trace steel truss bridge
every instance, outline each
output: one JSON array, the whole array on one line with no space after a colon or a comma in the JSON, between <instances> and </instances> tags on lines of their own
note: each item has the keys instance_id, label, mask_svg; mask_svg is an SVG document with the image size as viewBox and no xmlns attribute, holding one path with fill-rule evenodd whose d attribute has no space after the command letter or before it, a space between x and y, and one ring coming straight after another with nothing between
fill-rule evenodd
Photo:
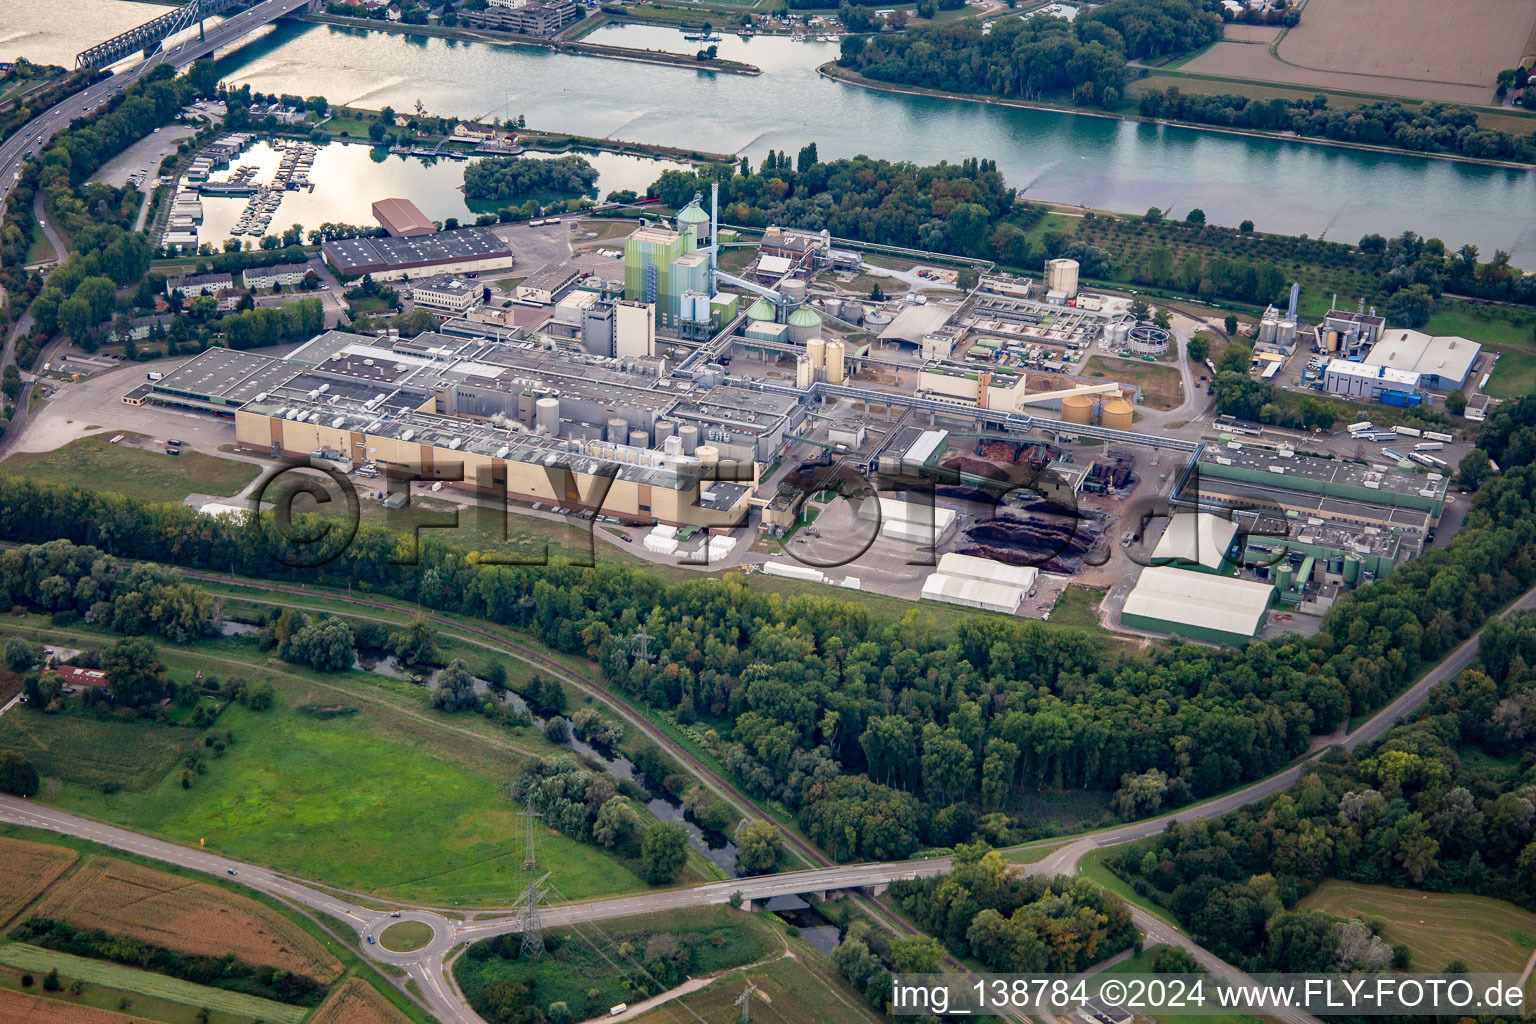
<instances>
[{"instance_id":1,"label":"steel truss bridge","mask_svg":"<svg viewBox=\"0 0 1536 1024\"><path fill-rule=\"evenodd\" d=\"M141 51L146 57L152 54L166 38L195 24L199 27L199 39L203 38L202 25L205 19L221 14L248 1L246 0L191 0L189 2L77 54L75 65L76 70L96 69L107 66Z\"/></svg>"}]
</instances>

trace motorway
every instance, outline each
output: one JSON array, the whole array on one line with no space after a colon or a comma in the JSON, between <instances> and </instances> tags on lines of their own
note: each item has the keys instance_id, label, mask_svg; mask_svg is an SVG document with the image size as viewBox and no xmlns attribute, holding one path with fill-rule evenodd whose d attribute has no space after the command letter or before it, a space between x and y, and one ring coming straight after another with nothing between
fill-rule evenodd
<instances>
[{"instance_id":1,"label":"motorway","mask_svg":"<svg viewBox=\"0 0 1536 1024\"><path fill-rule=\"evenodd\" d=\"M0 821L71 835L193 870L226 876L302 908L319 911L355 927L368 957L401 967L419 986L429 1010L445 1024L484 1024L455 986L449 966L452 955L469 942L518 931L516 911L466 912L459 921L426 907L400 907L401 920L417 920L433 928L434 939L419 951L393 954L376 943L379 936L394 920L389 911L366 907L273 870L142 835L12 797L0 796ZM881 889L892 881L939 875L951 869L950 857L923 860L836 866L753 877L607 899L550 905L541 912L545 926L574 926L682 907L728 903L737 892L746 901L765 900L779 895ZM1158 834L1171 822L1218 815L1258 801L1294 784L1310 761L1322 756L1320 749L1304 761L1250 785L1175 812L1082 836L1032 864L1015 869L1032 874L1053 875L1074 873L1085 853ZM1479 639L1475 634L1424 675L1421 679L1339 742L1348 750L1375 741L1422 704L1432 690L1469 666L1476 658ZM1161 942L1184 947L1215 977L1237 982L1243 974L1170 925L1132 904L1132 918L1150 944ZM1500 614L1536 608L1535 587ZM1296 1010L1278 1017L1287 1024L1316 1024L1314 1019ZM332 601L347 601L339 595L326 594ZM445 623L452 630L464 629L457 623ZM503 641L507 653L520 656Z\"/></svg>"},{"instance_id":2,"label":"motorway","mask_svg":"<svg viewBox=\"0 0 1536 1024\"><path fill-rule=\"evenodd\" d=\"M190 33L187 38L136 63L67 98L40 114L0 145L0 201L15 187L17 173L26 158L39 152L61 128L92 110L160 64L171 64L179 70L219 48L231 45L256 28L305 6L311 0L266 0L207 28L202 39Z\"/></svg>"}]
</instances>

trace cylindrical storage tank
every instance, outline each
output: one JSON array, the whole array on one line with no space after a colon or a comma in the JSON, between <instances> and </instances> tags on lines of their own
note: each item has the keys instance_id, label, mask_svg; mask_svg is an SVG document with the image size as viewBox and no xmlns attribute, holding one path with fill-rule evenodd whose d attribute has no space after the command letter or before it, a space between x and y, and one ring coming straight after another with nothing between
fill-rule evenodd
<instances>
[{"instance_id":1,"label":"cylindrical storage tank","mask_svg":"<svg viewBox=\"0 0 1536 1024\"><path fill-rule=\"evenodd\" d=\"M809 355L799 355L796 361L796 386L801 389L808 388L814 381L814 367Z\"/></svg>"},{"instance_id":2,"label":"cylindrical storage tank","mask_svg":"<svg viewBox=\"0 0 1536 1024\"><path fill-rule=\"evenodd\" d=\"M1108 339L1112 346L1122 347L1126 345L1131 327L1131 324L1124 322L1117 322L1109 325L1108 332Z\"/></svg>"},{"instance_id":3,"label":"cylindrical storage tank","mask_svg":"<svg viewBox=\"0 0 1536 1024\"><path fill-rule=\"evenodd\" d=\"M796 279L784 281L778 289L788 299L795 303L805 302L807 287L804 281Z\"/></svg>"},{"instance_id":4,"label":"cylindrical storage tank","mask_svg":"<svg viewBox=\"0 0 1536 1024\"><path fill-rule=\"evenodd\" d=\"M655 425L655 443L659 447L669 438L675 436L677 432L676 424L672 421L664 420L658 420Z\"/></svg>"},{"instance_id":5,"label":"cylindrical storage tank","mask_svg":"<svg viewBox=\"0 0 1536 1024\"><path fill-rule=\"evenodd\" d=\"M814 337L806 340L806 355L810 360L813 371L825 367L825 350L826 344L824 339L820 337Z\"/></svg>"},{"instance_id":6,"label":"cylindrical storage tank","mask_svg":"<svg viewBox=\"0 0 1536 1024\"><path fill-rule=\"evenodd\" d=\"M699 445L700 433L698 426L691 424L684 424L678 428L677 435L681 441L683 453L689 455L694 455Z\"/></svg>"},{"instance_id":7,"label":"cylindrical storage tank","mask_svg":"<svg viewBox=\"0 0 1536 1024\"><path fill-rule=\"evenodd\" d=\"M765 298L758 298L748 309L746 315L748 320L760 322L773 322L776 318L775 307Z\"/></svg>"},{"instance_id":8,"label":"cylindrical storage tank","mask_svg":"<svg viewBox=\"0 0 1536 1024\"><path fill-rule=\"evenodd\" d=\"M650 441L648 432L640 429L634 429L629 431L627 444L632 447L646 449L650 447Z\"/></svg>"},{"instance_id":9,"label":"cylindrical storage tank","mask_svg":"<svg viewBox=\"0 0 1536 1024\"><path fill-rule=\"evenodd\" d=\"M841 341L834 340L826 343L826 351L825 378L828 383L839 384L844 381L846 372L845 367L845 344Z\"/></svg>"},{"instance_id":10,"label":"cylindrical storage tank","mask_svg":"<svg viewBox=\"0 0 1536 1024\"><path fill-rule=\"evenodd\" d=\"M537 432L551 436L558 436L560 429L560 405L558 399L546 397L537 400L535 407L535 428Z\"/></svg>"},{"instance_id":11,"label":"cylindrical storage tank","mask_svg":"<svg viewBox=\"0 0 1536 1024\"><path fill-rule=\"evenodd\" d=\"M789 340L795 344L805 344L812 338L820 336L822 327L821 316L808 306L801 306L790 313L787 319Z\"/></svg>"},{"instance_id":12,"label":"cylindrical storage tank","mask_svg":"<svg viewBox=\"0 0 1536 1024\"><path fill-rule=\"evenodd\" d=\"M1361 559L1357 556L1352 555L1345 558L1343 573L1343 579L1346 586L1352 588L1358 584L1363 564Z\"/></svg>"},{"instance_id":13,"label":"cylindrical storage tank","mask_svg":"<svg viewBox=\"0 0 1536 1024\"><path fill-rule=\"evenodd\" d=\"M1297 328L1297 323L1292 320L1284 320L1279 323L1277 341L1282 345L1289 345L1293 343L1295 339Z\"/></svg>"},{"instance_id":14,"label":"cylindrical storage tank","mask_svg":"<svg viewBox=\"0 0 1536 1024\"><path fill-rule=\"evenodd\" d=\"M713 466L719 464L719 449L712 445L699 445L694 454L704 466Z\"/></svg>"},{"instance_id":15,"label":"cylindrical storage tank","mask_svg":"<svg viewBox=\"0 0 1536 1024\"><path fill-rule=\"evenodd\" d=\"M1079 266L1077 262L1071 259L1059 258L1047 262L1047 290L1064 292L1069 299L1076 296Z\"/></svg>"},{"instance_id":16,"label":"cylindrical storage tank","mask_svg":"<svg viewBox=\"0 0 1536 1024\"><path fill-rule=\"evenodd\" d=\"M1278 321L1273 318L1264 318L1260 322L1256 341L1260 343L1274 343L1278 332Z\"/></svg>"},{"instance_id":17,"label":"cylindrical storage tank","mask_svg":"<svg viewBox=\"0 0 1536 1024\"><path fill-rule=\"evenodd\" d=\"M1087 395L1068 395L1063 398L1061 403L1062 419L1069 423L1089 425L1092 420L1093 404L1093 398Z\"/></svg>"},{"instance_id":18,"label":"cylindrical storage tank","mask_svg":"<svg viewBox=\"0 0 1536 1024\"><path fill-rule=\"evenodd\" d=\"M893 318L891 314L882 310L874 309L866 312L863 319L864 326L872 331L878 332L891 324Z\"/></svg>"},{"instance_id":19,"label":"cylindrical storage tank","mask_svg":"<svg viewBox=\"0 0 1536 1024\"><path fill-rule=\"evenodd\" d=\"M1132 328L1128 333L1128 346L1131 353L1144 356L1157 356L1167 353L1171 339L1171 332L1152 325L1143 325Z\"/></svg>"},{"instance_id":20,"label":"cylindrical storage tank","mask_svg":"<svg viewBox=\"0 0 1536 1024\"><path fill-rule=\"evenodd\" d=\"M1102 407L1101 418L1101 425L1107 428L1128 431L1132 429L1133 421L1133 406L1122 397L1115 397L1105 401Z\"/></svg>"},{"instance_id":21,"label":"cylindrical storage tank","mask_svg":"<svg viewBox=\"0 0 1536 1024\"><path fill-rule=\"evenodd\" d=\"M1289 562L1282 562L1275 570L1273 574L1275 586L1282 593L1288 593L1292 589L1293 570Z\"/></svg>"},{"instance_id":22,"label":"cylindrical storage tank","mask_svg":"<svg viewBox=\"0 0 1536 1024\"><path fill-rule=\"evenodd\" d=\"M844 317L843 301L837 298L829 298L823 301L823 307L829 315L840 318Z\"/></svg>"},{"instance_id":23,"label":"cylindrical storage tank","mask_svg":"<svg viewBox=\"0 0 1536 1024\"><path fill-rule=\"evenodd\" d=\"M629 424L626 419L619 417L614 417L607 420L606 431L606 440L612 443L626 444L629 428Z\"/></svg>"},{"instance_id":24,"label":"cylindrical storage tank","mask_svg":"<svg viewBox=\"0 0 1536 1024\"><path fill-rule=\"evenodd\" d=\"M864 306L859 302L852 300L843 300L841 318L850 323L857 325L861 323L866 313Z\"/></svg>"}]
</instances>

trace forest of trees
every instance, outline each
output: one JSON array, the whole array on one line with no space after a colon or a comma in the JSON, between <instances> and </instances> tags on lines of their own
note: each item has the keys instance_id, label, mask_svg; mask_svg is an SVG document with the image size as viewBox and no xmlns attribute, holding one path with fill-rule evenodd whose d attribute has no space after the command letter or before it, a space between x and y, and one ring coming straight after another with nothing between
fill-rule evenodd
<instances>
[{"instance_id":1,"label":"forest of trees","mask_svg":"<svg viewBox=\"0 0 1536 1024\"><path fill-rule=\"evenodd\" d=\"M108 493L49 489L15 477L0 477L0 536L24 542L60 536L125 556L326 585L354 581L422 605L523 628L557 650L596 658L610 686L694 726L746 790L785 803L816 842L839 859L905 856L924 844L948 846L980 837L999 845L1030 834L1009 817L1023 797L1044 792L1093 790L1125 813L1148 815L1274 771L1352 717L1372 711L1477 628L1494 609L1536 582L1536 469L1520 464L1536 437L1536 398L1506 403L1489 420L1487 446L1504 469L1478 492L1455 539L1336 604L1317 635L1251 643L1241 651L1172 644L1142 657L1123 657L1082 633L1045 624L977 616L943 630L914 615L892 623L874 618L865 606L827 597L782 598L751 590L732 579L670 585L646 573L610 565L526 567L475 564L461 552L424 538L418 565L394 565L395 537L364 523L349 548L322 567L294 571L272 560L281 539L172 505L148 505ZM653 661L633 658L629 638L642 623L652 637Z\"/></svg>"},{"instance_id":2,"label":"forest of trees","mask_svg":"<svg viewBox=\"0 0 1536 1024\"><path fill-rule=\"evenodd\" d=\"M1426 103L1409 108L1396 101L1382 100L1342 109L1329 109L1326 95L1318 94L1308 100L1276 98L1256 99L1240 95L1183 93L1175 85L1162 92L1145 92L1139 101L1139 112L1146 117L1261 130L1294 132L1304 136L1381 146L1393 146L1418 152L1447 153L1477 158L1531 162L1536 159L1536 132L1524 137L1477 126L1477 114L1464 107L1441 103Z\"/></svg>"},{"instance_id":3,"label":"forest of trees","mask_svg":"<svg viewBox=\"0 0 1536 1024\"><path fill-rule=\"evenodd\" d=\"M912 921L942 941L954 955L976 959L989 969L1001 973L1076 973L1132 945L1137 937L1128 908L1120 898L1084 878L1010 874L1008 863L997 853L980 843L957 846L952 873L940 877L892 883L891 892Z\"/></svg>"},{"instance_id":4,"label":"forest of trees","mask_svg":"<svg viewBox=\"0 0 1536 1024\"><path fill-rule=\"evenodd\" d=\"M1393 953L1365 922L1343 920L1295 905L1326 879L1483 894L1536 909L1536 765L1530 742L1536 735L1536 613L1521 612L1485 627L1475 666L1435 691L1413 722L1394 729L1383 742L1354 756L1333 751L1290 789L1258 805L1215 818L1170 826L1163 834L1116 851L1110 863L1142 894L1173 910L1203 945L1253 970L1308 972L1386 966ZM1420 970L1442 971L1444 963L1412 964Z\"/></svg>"},{"instance_id":5,"label":"forest of trees","mask_svg":"<svg viewBox=\"0 0 1536 1024\"><path fill-rule=\"evenodd\" d=\"M1118 107L1124 94L1128 60L1151 60L1191 52L1214 42L1221 35L1221 17L1188 0L1114 0L1084 11L1075 21L1045 16L997 19L985 34L975 22L964 21L872 37L846 36L839 64L875 80L943 90L1037 99L1060 95L1112 109Z\"/></svg>"},{"instance_id":6,"label":"forest of trees","mask_svg":"<svg viewBox=\"0 0 1536 1024\"><path fill-rule=\"evenodd\" d=\"M647 193L678 209L717 180L721 186L721 220L760 227L773 224L829 231L835 236L977 257L990 256L997 231L1021 234L1041 213L1030 206L1015 211L1014 190L1007 186L994 161L972 159L923 167L865 157L820 162L814 142L801 150L798 159L771 151L755 172L744 157L739 165L721 165L696 173L674 170L664 171Z\"/></svg>"},{"instance_id":7,"label":"forest of trees","mask_svg":"<svg viewBox=\"0 0 1536 1024\"><path fill-rule=\"evenodd\" d=\"M522 200L535 196L560 195L584 195L592 191L598 179L598 172L587 160L577 154L545 159L513 156L489 157L466 164L464 171L464 194L468 199L497 201Z\"/></svg>"}]
</instances>

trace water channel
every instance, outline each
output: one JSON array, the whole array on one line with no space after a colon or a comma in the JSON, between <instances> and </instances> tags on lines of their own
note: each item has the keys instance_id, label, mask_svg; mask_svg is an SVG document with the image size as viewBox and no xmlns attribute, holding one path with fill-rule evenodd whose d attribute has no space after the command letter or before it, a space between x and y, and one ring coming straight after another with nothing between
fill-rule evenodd
<instances>
[{"instance_id":1,"label":"water channel","mask_svg":"<svg viewBox=\"0 0 1536 1024\"><path fill-rule=\"evenodd\" d=\"M816 140L822 158L864 154L929 163L975 155L992 158L1026 197L1131 212L1158 206L1177 216L1198 205L1215 222L1233 224L1251 217L1260 229L1354 241L1369 231L1392 234L1408 229L1443 238L1452 248L1469 241L1483 250L1508 249L1518 265L1536 270L1536 173L1455 162L922 97L902 96L849 87L817 76L816 66L837 57L836 43L725 33L719 55L756 64L765 73L749 77L479 43L287 22L268 29L220 59L221 77L262 91L325 95L333 102L409 110L419 98L427 112L478 118L525 116L534 127L592 136L690 147L760 158L769 148L792 150ZM53 60L91 41L130 12L156 9L124 0L61 0L43 9L20 0L0 0L1 59L17 53ZM589 37L592 41L686 53L697 47L671 28L629 25L605 27Z\"/></svg>"}]
</instances>

